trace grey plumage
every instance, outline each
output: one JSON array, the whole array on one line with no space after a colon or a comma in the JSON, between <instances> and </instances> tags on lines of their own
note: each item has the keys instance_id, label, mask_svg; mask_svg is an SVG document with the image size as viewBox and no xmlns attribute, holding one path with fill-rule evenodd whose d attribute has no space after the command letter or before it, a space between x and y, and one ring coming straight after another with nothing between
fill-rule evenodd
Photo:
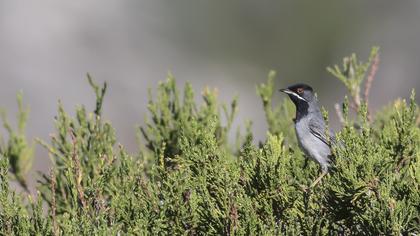
<instances>
[{"instance_id":1,"label":"grey plumage","mask_svg":"<svg viewBox=\"0 0 420 236\"><path fill-rule=\"evenodd\" d=\"M304 153L315 161L319 163L323 172L328 172L328 168L330 167L330 159L331 153L329 144L327 139L325 135L325 124L323 120L316 118L305 117L299 120L295 124L295 128L298 141L300 146Z\"/></svg>"},{"instance_id":2,"label":"grey plumage","mask_svg":"<svg viewBox=\"0 0 420 236\"><path fill-rule=\"evenodd\" d=\"M327 173L331 163L331 156L330 141L326 134L326 126L315 95L312 88L305 84L297 84L288 87L287 89L282 89L280 90L288 95L296 107L296 111L295 128L298 142L300 147L306 155L315 161L320 164L323 173ZM330 140L333 140L333 136L329 132Z\"/></svg>"}]
</instances>

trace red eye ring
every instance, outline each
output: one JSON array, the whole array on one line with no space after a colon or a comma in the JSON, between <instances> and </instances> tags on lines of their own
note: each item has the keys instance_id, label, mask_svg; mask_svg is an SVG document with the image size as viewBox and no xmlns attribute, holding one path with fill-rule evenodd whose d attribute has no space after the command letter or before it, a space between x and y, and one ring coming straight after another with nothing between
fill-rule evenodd
<instances>
[{"instance_id":1,"label":"red eye ring","mask_svg":"<svg viewBox=\"0 0 420 236\"><path fill-rule=\"evenodd\" d=\"M302 94L304 91L304 89L302 88L297 88L297 90L296 90L298 94Z\"/></svg>"}]
</instances>

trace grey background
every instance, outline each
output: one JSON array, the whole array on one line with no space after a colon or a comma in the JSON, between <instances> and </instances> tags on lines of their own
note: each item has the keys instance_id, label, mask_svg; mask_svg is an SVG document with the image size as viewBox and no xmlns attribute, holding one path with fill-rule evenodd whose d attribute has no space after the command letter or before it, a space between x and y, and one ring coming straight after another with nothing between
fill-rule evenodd
<instances>
[{"instance_id":1,"label":"grey background","mask_svg":"<svg viewBox=\"0 0 420 236\"><path fill-rule=\"evenodd\" d=\"M112 0L62 1L46 0L42 1L0 0L0 107L7 110L10 118L15 115L17 108L15 100L16 91L22 90L31 110L27 131L30 138L39 137L49 141L48 135L53 131L53 118L56 112L58 98L64 103L66 110L72 113L76 105L85 104L92 109L94 105L94 96L85 79L85 75L88 71L98 82L109 82L109 92L105 101L105 117L114 124L120 142L132 153L136 150L134 126L142 123L146 114L147 88L154 88L171 70L180 85L187 81L192 83L198 97L203 86L218 87L222 101L228 102L235 94L239 95L239 117L235 125L240 125L247 119L253 120L257 139L264 139L266 128L261 103L255 92L256 84L264 82L270 69L278 71L276 84L279 88L298 82L310 83L318 92L319 101L330 111L331 120L336 120L333 110L333 104L342 100L346 89L326 71L328 65L341 64L342 57L354 52L366 61L371 46L377 45L381 47L381 63L371 94L371 106L376 109L399 97L408 98L412 88L420 89L420 1L386 1L382 0L364 1L311 1L307 0L269 1L234 0L192 1L130 1ZM38 146L33 170L48 170L48 154ZM33 185L36 174L31 173L30 181ZM275 99L283 98L278 94Z\"/></svg>"}]
</instances>

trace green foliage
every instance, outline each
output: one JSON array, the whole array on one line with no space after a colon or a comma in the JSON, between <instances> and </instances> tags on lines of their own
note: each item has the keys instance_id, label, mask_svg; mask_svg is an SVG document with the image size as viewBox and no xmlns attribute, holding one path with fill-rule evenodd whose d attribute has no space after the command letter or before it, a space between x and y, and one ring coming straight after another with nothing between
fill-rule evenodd
<instances>
[{"instance_id":1,"label":"green foliage","mask_svg":"<svg viewBox=\"0 0 420 236\"><path fill-rule=\"evenodd\" d=\"M56 130L50 142L38 140L49 152L51 160L51 172L41 174L37 196L18 195L9 187L9 174L20 168L4 151L0 154L0 232L5 235L181 235L402 235L420 234L420 145L419 110L414 101L414 91L409 102L398 100L380 112L369 123L366 103L361 103L357 110L361 127L354 127L348 114L348 101L343 102L343 130L336 135L339 144L333 148L335 159L333 171L314 188L307 187L318 176L319 167L313 162L305 163L305 158L299 150L293 130L293 106L286 100L278 105L273 104L275 74L271 71L267 83L257 87L257 93L261 97L268 125L267 139L255 145L249 124L245 136L238 136L239 150L233 150L228 137L237 109L236 98L227 106L217 101L217 90L205 89L202 93L202 104L197 104L191 84L186 84L181 95L171 74L165 82L160 83L155 98L150 91L149 112L145 127L139 129L144 141L139 155L131 155L116 141L114 128L102 116L102 106L107 86L98 86L88 75L88 80L96 95L96 107L91 113L83 106L77 107L74 117L68 114L60 103L55 121ZM354 56L351 63L360 67L356 75L359 79L365 65L358 62ZM18 141L8 142L11 150L21 150ZM19 134L22 140L26 140L23 125ZM345 73L337 69L337 76Z\"/></svg>"},{"instance_id":2,"label":"green foliage","mask_svg":"<svg viewBox=\"0 0 420 236\"><path fill-rule=\"evenodd\" d=\"M285 98L281 103L275 106L272 101L275 90L274 81L276 76L276 72L270 71L268 78L267 84L262 84L257 86L257 93L260 97L262 101L267 123L268 125L268 130L271 134L278 135L281 133L284 135L289 143L296 144L296 140L294 130L289 127L293 127L294 107L292 103ZM279 117L283 117L280 120Z\"/></svg>"},{"instance_id":3,"label":"green foliage","mask_svg":"<svg viewBox=\"0 0 420 236\"><path fill-rule=\"evenodd\" d=\"M10 124L7 119L5 111L1 111L1 117L3 122L3 126L8 133L8 142L4 143L1 134L0 137L0 155L1 155L9 159L10 167L10 171L13 175L19 184L27 191L29 191L26 182L26 175L30 169L32 164L34 149L35 148L34 144L29 145L26 137L25 130L27 120L29 111L29 108L24 108L23 103L23 97L22 93L18 93L17 97L18 107L19 108L17 118L17 130L15 131Z\"/></svg>"},{"instance_id":4,"label":"green foliage","mask_svg":"<svg viewBox=\"0 0 420 236\"><path fill-rule=\"evenodd\" d=\"M148 106L151 121L146 118L146 127L140 129L147 143L147 147L157 155L161 157L156 164L167 167L171 167L173 158L178 155L182 155L180 148L181 135L188 139L193 134L194 130L199 128L205 129L210 125L214 123L215 127L213 131L217 142L217 146L224 149L229 149L227 142L227 134L232 125L237 109L237 100L236 98L231 102L230 111L225 104L219 105L217 99L218 91L207 88L202 92L202 97L204 102L201 106L197 106L194 99L194 93L191 84L187 83L184 90L183 98L180 98L179 91L172 75L168 75L167 82L159 84L157 99L155 102L149 90L149 101ZM224 113L227 125L222 125L222 120L221 107Z\"/></svg>"},{"instance_id":5,"label":"green foliage","mask_svg":"<svg viewBox=\"0 0 420 236\"><path fill-rule=\"evenodd\" d=\"M379 51L379 47L372 47L368 62L364 63L358 60L356 54L353 53L352 55L343 59L343 65L341 70L337 64L333 67L327 67L327 71L329 72L341 81L346 87L354 101L354 106L358 107L362 105L361 88L362 83L366 80L367 73L370 67L374 71L370 76L372 80L375 73L378 61ZM371 81L367 81L367 94L371 85ZM365 93L365 100L367 100L367 96Z\"/></svg>"},{"instance_id":6,"label":"green foliage","mask_svg":"<svg viewBox=\"0 0 420 236\"><path fill-rule=\"evenodd\" d=\"M381 126L380 131L366 125L360 132L352 127L346 126L337 138L346 144L336 149L337 160L335 173L331 177L325 187L326 191L325 205L330 209L330 217L344 229L349 232L360 234L367 231L385 235L407 234L409 232L418 232L420 198L419 189L418 166L420 141L420 130L415 121L419 114L418 109L415 103L414 92L409 104L404 101L397 102L391 112L390 119ZM379 137L371 134L374 132L378 133Z\"/></svg>"}]
</instances>

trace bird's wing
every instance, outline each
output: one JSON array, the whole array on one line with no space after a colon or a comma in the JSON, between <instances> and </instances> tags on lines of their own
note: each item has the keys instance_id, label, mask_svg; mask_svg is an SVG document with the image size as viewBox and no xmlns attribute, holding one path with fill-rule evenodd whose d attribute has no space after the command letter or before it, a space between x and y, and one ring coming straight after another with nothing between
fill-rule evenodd
<instances>
[{"instance_id":1,"label":"bird's wing","mask_svg":"<svg viewBox=\"0 0 420 236\"><path fill-rule=\"evenodd\" d=\"M326 128L324 122L321 120L312 118L309 122L309 128L311 133L327 145L330 146L331 146L332 143L335 143L335 138L332 133L331 131L330 134L330 141L328 141L325 130Z\"/></svg>"}]
</instances>

